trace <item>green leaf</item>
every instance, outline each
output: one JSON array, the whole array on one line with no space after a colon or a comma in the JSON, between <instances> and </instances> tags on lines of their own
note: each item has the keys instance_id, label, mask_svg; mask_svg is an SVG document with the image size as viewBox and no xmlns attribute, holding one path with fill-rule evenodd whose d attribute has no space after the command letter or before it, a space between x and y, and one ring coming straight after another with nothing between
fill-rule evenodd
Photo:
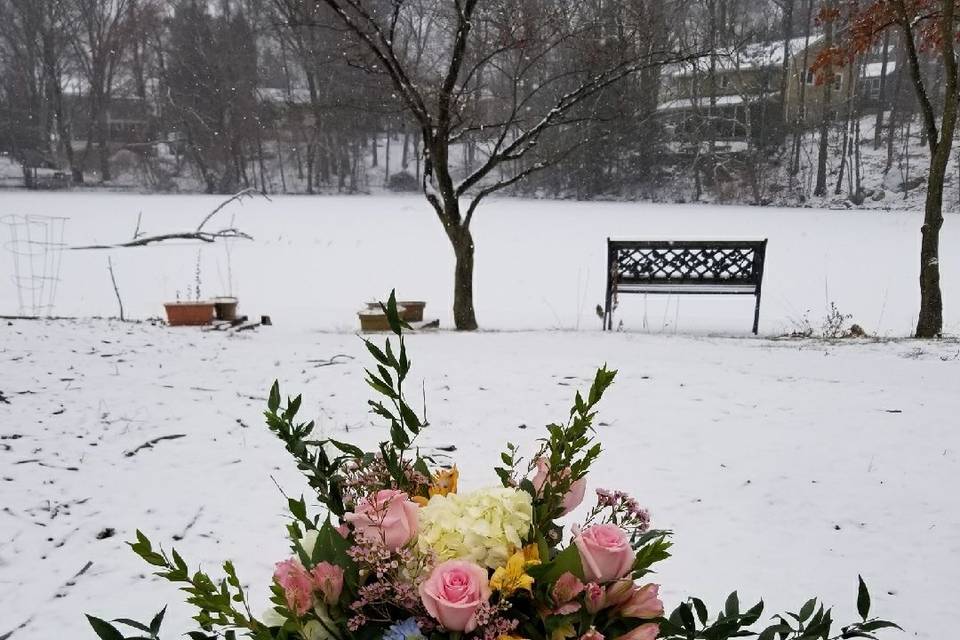
<instances>
[{"instance_id":1,"label":"green leaf","mask_svg":"<svg viewBox=\"0 0 960 640\"><path fill-rule=\"evenodd\" d=\"M740 626L750 626L757 622L762 614L764 607L764 603L762 600L751 608L740 618Z\"/></svg>"},{"instance_id":2,"label":"green leaf","mask_svg":"<svg viewBox=\"0 0 960 640\"><path fill-rule=\"evenodd\" d=\"M817 598L812 598L804 604L799 613L799 621L804 622L808 620L813 613L815 609L817 601Z\"/></svg>"},{"instance_id":3,"label":"green leaf","mask_svg":"<svg viewBox=\"0 0 960 640\"><path fill-rule=\"evenodd\" d=\"M702 626L706 625L708 618L708 612L706 607L702 600L698 598L690 598L693 604L699 620Z\"/></svg>"},{"instance_id":4,"label":"green leaf","mask_svg":"<svg viewBox=\"0 0 960 640\"><path fill-rule=\"evenodd\" d=\"M665 533L662 537L647 544L639 549L636 553L633 569L634 577L638 578L648 573L649 567L658 562L665 560L670 557L669 550L673 544L666 539Z\"/></svg>"},{"instance_id":5,"label":"green leaf","mask_svg":"<svg viewBox=\"0 0 960 640\"><path fill-rule=\"evenodd\" d=\"M858 586L857 609L861 617L865 621L868 617L871 603L868 589L862 577L858 575L859 586Z\"/></svg>"},{"instance_id":6,"label":"green leaf","mask_svg":"<svg viewBox=\"0 0 960 640\"><path fill-rule=\"evenodd\" d=\"M88 615L86 615L87 620L98 636L102 640L125 640L123 634L111 624L104 620Z\"/></svg>"},{"instance_id":7,"label":"green leaf","mask_svg":"<svg viewBox=\"0 0 960 640\"><path fill-rule=\"evenodd\" d=\"M396 303L395 290L392 290L387 304L386 310L387 319L391 329L397 336L401 336L402 332L401 323Z\"/></svg>"},{"instance_id":8,"label":"green leaf","mask_svg":"<svg viewBox=\"0 0 960 640\"><path fill-rule=\"evenodd\" d=\"M690 606L686 603L682 603L679 607L679 615L685 629L691 633L695 631L696 625Z\"/></svg>"},{"instance_id":9,"label":"green leaf","mask_svg":"<svg viewBox=\"0 0 960 640\"><path fill-rule=\"evenodd\" d=\"M733 591L727 598L725 604L725 614L729 617L734 617L739 615L739 601L737 592Z\"/></svg>"},{"instance_id":10,"label":"green leaf","mask_svg":"<svg viewBox=\"0 0 960 640\"><path fill-rule=\"evenodd\" d=\"M275 380L271 388L268 401L268 408L271 413L276 413L279 408L281 399L280 398L279 382Z\"/></svg>"},{"instance_id":11,"label":"green leaf","mask_svg":"<svg viewBox=\"0 0 960 640\"><path fill-rule=\"evenodd\" d=\"M565 573L569 572L581 580L585 580L582 562L576 545L570 545L556 556L553 561L530 567L527 572L538 582L545 584L550 584L556 581Z\"/></svg>"},{"instance_id":12,"label":"green leaf","mask_svg":"<svg viewBox=\"0 0 960 640\"><path fill-rule=\"evenodd\" d=\"M368 350L373 356L377 361L384 365L391 366L391 363L386 354L375 345L368 340L363 340Z\"/></svg>"},{"instance_id":13,"label":"green leaf","mask_svg":"<svg viewBox=\"0 0 960 640\"><path fill-rule=\"evenodd\" d=\"M118 623L149 633L151 633L151 629L146 625L137 621L131 619L123 618L119 618L112 621Z\"/></svg>"},{"instance_id":14,"label":"green leaf","mask_svg":"<svg viewBox=\"0 0 960 640\"><path fill-rule=\"evenodd\" d=\"M298 520L302 522L306 522L308 521L305 502L302 496L299 500L288 498L288 508L293 516Z\"/></svg>"},{"instance_id":15,"label":"green leaf","mask_svg":"<svg viewBox=\"0 0 960 640\"><path fill-rule=\"evenodd\" d=\"M162 622L165 615L166 605L162 610L155 615L150 624L150 633L154 636L158 636Z\"/></svg>"},{"instance_id":16,"label":"green leaf","mask_svg":"<svg viewBox=\"0 0 960 640\"><path fill-rule=\"evenodd\" d=\"M331 439L329 442L340 451L350 456L357 458L362 458L364 454L363 450L358 447L351 444Z\"/></svg>"},{"instance_id":17,"label":"green leaf","mask_svg":"<svg viewBox=\"0 0 960 640\"><path fill-rule=\"evenodd\" d=\"M887 628L894 628L902 631L901 627L895 623L884 620L873 620L858 626L862 631L871 632Z\"/></svg>"}]
</instances>

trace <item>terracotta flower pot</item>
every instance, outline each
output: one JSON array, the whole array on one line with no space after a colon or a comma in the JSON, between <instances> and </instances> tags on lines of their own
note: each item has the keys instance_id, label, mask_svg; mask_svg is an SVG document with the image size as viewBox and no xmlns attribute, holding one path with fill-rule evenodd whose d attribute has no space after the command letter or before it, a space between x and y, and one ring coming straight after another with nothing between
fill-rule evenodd
<instances>
[{"instance_id":1,"label":"terracotta flower pot","mask_svg":"<svg viewBox=\"0 0 960 640\"><path fill-rule=\"evenodd\" d=\"M209 324L213 320L215 311L215 303L206 301L197 301L193 302L182 302L164 303L169 326L196 326Z\"/></svg>"},{"instance_id":2,"label":"terracotta flower pot","mask_svg":"<svg viewBox=\"0 0 960 640\"><path fill-rule=\"evenodd\" d=\"M218 297L213 300L215 307L216 319L224 321L234 321L237 317L238 298L233 297Z\"/></svg>"},{"instance_id":3,"label":"terracotta flower pot","mask_svg":"<svg viewBox=\"0 0 960 640\"><path fill-rule=\"evenodd\" d=\"M398 302L398 306L402 307L401 316L404 321L408 322L422 322L426 302L422 301L403 301Z\"/></svg>"}]
</instances>

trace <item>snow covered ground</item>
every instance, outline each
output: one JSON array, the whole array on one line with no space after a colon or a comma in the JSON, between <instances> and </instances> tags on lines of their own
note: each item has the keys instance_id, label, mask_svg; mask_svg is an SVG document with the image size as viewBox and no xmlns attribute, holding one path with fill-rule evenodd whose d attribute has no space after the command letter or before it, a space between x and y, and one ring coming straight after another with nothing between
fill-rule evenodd
<instances>
[{"instance_id":1,"label":"snow covered ground","mask_svg":"<svg viewBox=\"0 0 960 640\"><path fill-rule=\"evenodd\" d=\"M960 474L960 439L956 427L960 346L955 342L815 342L589 332L493 332L465 336L444 332L411 337L415 379L423 379L432 426L422 441L428 448L454 446L466 488L495 483L496 454L506 440L530 447L544 424L563 417L576 387L585 387L595 366L607 362L621 373L602 406L599 430L607 449L590 480L591 486L627 488L653 510L655 526L676 530L676 553L659 576L669 606L694 593L719 606L728 590L740 588L743 601L764 597L771 608L797 607L814 593L838 605L841 619L853 616L858 571L873 588L876 612L902 623L910 637L939 640L952 628L955 586L960 578L960 498L953 489ZM168 602L167 638L189 629L189 610L173 587L149 576L149 568L124 546L138 527L167 548L174 543L186 558L211 570L230 557L262 603L273 563L284 556L283 498L272 479L293 496L307 487L260 419L269 385L277 377L287 392L305 393L304 415L316 417L325 432L368 445L387 435L365 411L364 348L354 335L306 331L282 326L234 335L101 320L3 323L0 344L0 513L0 636L16 628L11 640L91 637L81 613L145 618ZM177 435L147 448L138 448L157 438Z\"/></svg>"},{"instance_id":2,"label":"snow covered ground","mask_svg":"<svg viewBox=\"0 0 960 640\"><path fill-rule=\"evenodd\" d=\"M917 318L920 213L570 202L503 199L484 204L474 222L476 245L476 304L479 323L486 329L600 329L594 308L603 301L606 238L770 238L760 333L775 335L798 330L805 314L814 327L821 325L831 302L873 335L910 336ZM453 254L440 225L422 197L291 197L233 203L209 223L207 229L235 226L255 237L226 244L166 243L146 248L63 252L54 313L65 316L115 316L118 312L106 262L111 256L128 318L162 316L162 302L193 296L199 259L201 296L238 294L242 311L253 316L268 314L280 325L327 331L351 331L357 326L356 311L367 301L397 288L400 297L428 300L427 314L451 326ZM150 196L72 192L39 194L13 191L0 194L1 214L67 215L65 242L72 246L125 242L132 238L141 211L140 232L154 234L192 230L223 198L212 196ZM750 296L623 297L618 315L627 328L655 333L748 334L754 304ZM960 218L949 214L942 233L942 265L947 333L960 333ZM11 277L0 277L0 315L17 313L21 304ZM7 228L0 227L0 274L13 273Z\"/></svg>"},{"instance_id":3,"label":"snow covered ground","mask_svg":"<svg viewBox=\"0 0 960 640\"><path fill-rule=\"evenodd\" d=\"M911 637L940 640L952 626L954 588L960 578L960 498L951 488L960 478L959 396L960 342L870 341L825 342L770 339L822 320L831 301L872 334L900 337L910 334L916 314L919 214L498 200L477 213L477 309L484 332L468 335L439 332L410 338L415 377L424 381L432 427L423 437L426 447L455 446L465 488L495 483L492 467L505 440L531 446L544 423L563 418L573 394L604 361L622 373L600 410L606 451L590 484L629 490L653 510L655 526L676 530L676 553L660 574L668 606L694 593L719 606L728 591L740 587L743 602L764 596L772 610L798 606L814 593L839 606L840 619L853 617L857 572L872 586L876 612L903 624ZM84 318L117 314L106 261L111 256L128 316L142 318L162 315L162 301L192 295L199 250L202 295L238 294L243 313L272 315L276 326L236 335L96 319L0 322L0 639L90 637L81 613L145 618L169 602L166 638L188 630L190 613L173 587L149 577L149 569L123 545L138 528L210 570L229 557L263 603L272 565L285 554L282 495L270 478L293 496L307 487L261 421L266 393L274 378L290 393L305 393L304 415L316 417L326 432L369 445L385 435L366 412L362 344L353 334L360 304L397 286L401 296L428 300L427 312L450 326L452 256L441 230L420 198L287 198L232 205L210 227L235 225L256 238L224 245L170 244L148 248L64 252L54 314ZM605 237L770 237L760 340L749 337L752 299L625 297L618 313L628 331L603 335L592 309L602 300ZM193 229L220 198L210 197L0 193L0 213L67 215L66 242L72 246L129 240L142 210L141 230L149 234ZM960 221L951 216L944 227L943 279L948 333L960 333ZM17 314L21 307L9 253L0 249L0 314Z\"/></svg>"}]
</instances>

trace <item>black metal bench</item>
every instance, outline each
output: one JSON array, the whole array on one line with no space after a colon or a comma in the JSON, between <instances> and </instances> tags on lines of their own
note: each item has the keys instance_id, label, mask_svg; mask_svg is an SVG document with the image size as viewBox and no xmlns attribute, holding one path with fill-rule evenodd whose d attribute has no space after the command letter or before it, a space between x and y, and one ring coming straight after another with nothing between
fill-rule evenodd
<instances>
[{"instance_id":1,"label":"black metal bench","mask_svg":"<svg viewBox=\"0 0 960 640\"><path fill-rule=\"evenodd\" d=\"M613 311L619 294L637 293L648 294L725 294L754 295L756 299L753 328L754 335L758 332L761 292L767 240L751 241L636 241L608 239L607 285L604 313L604 330L613 330Z\"/></svg>"}]
</instances>

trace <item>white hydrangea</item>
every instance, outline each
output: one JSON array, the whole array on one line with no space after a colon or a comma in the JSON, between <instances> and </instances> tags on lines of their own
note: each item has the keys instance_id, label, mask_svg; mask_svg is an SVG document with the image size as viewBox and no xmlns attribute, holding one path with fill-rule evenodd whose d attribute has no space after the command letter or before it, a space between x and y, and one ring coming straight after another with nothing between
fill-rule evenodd
<instances>
[{"instance_id":1,"label":"white hydrangea","mask_svg":"<svg viewBox=\"0 0 960 640\"><path fill-rule=\"evenodd\" d=\"M418 548L423 554L434 553L438 561L454 559L469 560L491 568L504 566L512 550L522 547L532 522L532 504L530 495L517 489L497 487L461 494L436 495L420 510L418 540Z\"/></svg>"}]
</instances>

